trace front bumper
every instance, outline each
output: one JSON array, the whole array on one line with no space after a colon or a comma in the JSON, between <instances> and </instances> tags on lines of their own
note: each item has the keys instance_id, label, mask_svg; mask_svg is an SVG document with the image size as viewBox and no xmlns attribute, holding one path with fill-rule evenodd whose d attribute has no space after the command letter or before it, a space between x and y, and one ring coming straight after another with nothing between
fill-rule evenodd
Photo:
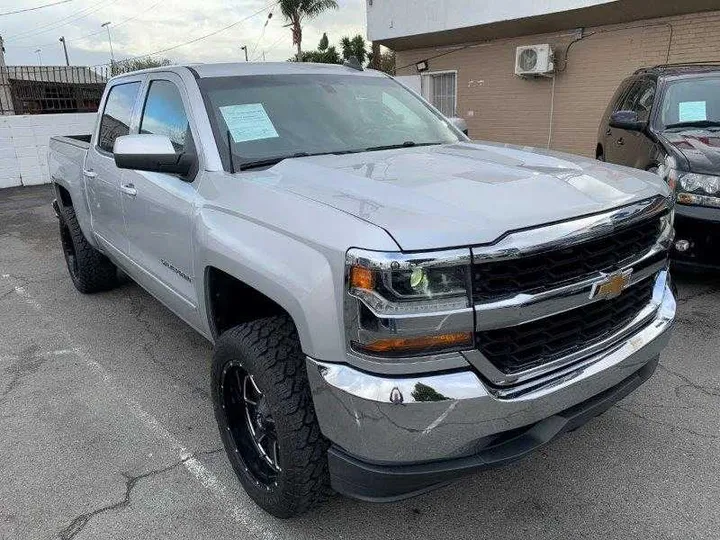
<instances>
[{"instance_id":1,"label":"front bumper","mask_svg":"<svg viewBox=\"0 0 720 540\"><path fill-rule=\"evenodd\" d=\"M501 397L471 369L410 377L383 377L359 371L345 365L307 359L308 374L321 431L333 444L329 456L332 485L338 491L347 495L370 500L391 500L414 495L477 469L502 464L519 458L603 411L644 382L654 371L659 355L669 340L676 307L672 292L666 284L661 304L653 321L628 338L606 350L558 372L544 383L512 397Z\"/></svg>"},{"instance_id":2,"label":"front bumper","mask_svg":"<svg viewBox=\"0 0 720 540\"><path fill-rule=\"evenodd\" d=\"M672 253L673 266L680 269L699 270L705 269L712 270L720 270L720 209L676 204L675 209L675 241L682 240L687 240L691 246L685 253L673 248Z\"/></svg>"}]
</instances>

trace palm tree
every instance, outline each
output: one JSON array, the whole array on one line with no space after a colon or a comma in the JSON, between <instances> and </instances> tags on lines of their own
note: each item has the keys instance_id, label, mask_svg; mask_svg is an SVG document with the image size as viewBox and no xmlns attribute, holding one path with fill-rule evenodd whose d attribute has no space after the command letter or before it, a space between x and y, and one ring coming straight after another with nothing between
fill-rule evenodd
<instances>
[{"instance_id":1,"label":"palm tree","mask_svg":"<svg viewBox=\"0 0 720 540\"><path fill-rule=\"evenodd\" d=\"M352 57L354 57L359 61L361 65L364 64L367 57L367 52L365 48L365 39L359 34L351 38L349 37L343 37L340 42L343 58L347 60Z\"/></svg>"},{"instance_id":2,"label":"palm tree","mask_svg":"<svg viewBox=\"0 0 720 540\"><path fill-rule=\"evenodd\" d=\"M293 39L293 43L297 48L297 60L302 62L302 50L301 46L302 40L302 21L305 19L311 19L316 17L328 9L338 9L338 4L336 0L280 0L280 9L284 17L288 22L287 26L291 27Z\"/></svg>"}]
</instances>

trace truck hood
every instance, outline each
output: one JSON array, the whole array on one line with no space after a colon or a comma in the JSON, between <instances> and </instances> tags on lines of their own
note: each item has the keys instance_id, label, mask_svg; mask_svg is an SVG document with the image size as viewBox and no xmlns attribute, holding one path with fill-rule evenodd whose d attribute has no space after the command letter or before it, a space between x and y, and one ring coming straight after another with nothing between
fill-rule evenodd
<instances>
[{"instance_id":1,"label":"truck hood","mask_svg":"<svg viewBox=\"0 0 720 540\"><path fill-rule=\"evenodd\" d=\"M720 175L720 132L694 128L680 131L666 131L661 134L667 143L673 146L675 150L682 154L687 160L691 171L704 174Z\"/></svg>"},{"instance_id":2,"label":"truck hood","mask_svg":"<svg viewBox=\"0 0 720 540\"><path fill-rule=\"evenodd\" d=\"M458 143L453 144L351 154L309 157L285 160L266 172L266 179L279 188L330 206L386 229L403 251L424 250L491 243L510 231L574 218L607 210L661 194L669 195L668 189L657 175L561 153L490 143Z\"/></svg>"}]
</instances>

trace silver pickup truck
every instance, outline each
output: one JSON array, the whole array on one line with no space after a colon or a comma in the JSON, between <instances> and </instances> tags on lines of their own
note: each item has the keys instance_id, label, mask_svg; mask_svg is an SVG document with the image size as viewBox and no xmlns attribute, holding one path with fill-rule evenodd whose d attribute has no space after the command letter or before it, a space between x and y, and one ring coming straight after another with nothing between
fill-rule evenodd
<instances>
[{"instance_id":1,"label":"silver pickup truck","mask_svg":"<svg viewBox=\"0 0 720 540\"><path fill-rule=\"evenodd\" d=\"M244 488L261 507L279 517L295 516L322 501L331 490L364 500L391 501L424 492L470 472L514 461L606 410L652 376L676 315L666 252L674 231L670 190L657 175L570 155L503 144L474 142L418 96L385 74L340 66L287 63L175 66L123 75L109 80L92 135L51 139L50 166L62 244L71 280L81 293L112 289L121 270L214 344L211 384L216 417L228 457Z\"/></svg>"}]
</instances>

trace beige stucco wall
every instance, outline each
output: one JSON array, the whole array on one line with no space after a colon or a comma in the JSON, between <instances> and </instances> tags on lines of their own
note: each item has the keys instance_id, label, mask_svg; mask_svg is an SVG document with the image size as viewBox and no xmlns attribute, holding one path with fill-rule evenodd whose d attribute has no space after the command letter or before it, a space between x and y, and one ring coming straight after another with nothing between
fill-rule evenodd
<instances>
[{"instance_id":1,"label":"beige stucco wall","mask_svg":"<svg viewBox=\"0 0 720 540\"><path fill-rule=\"evenodd\" d=\"M572 45L565 68L565 49L578 35L574 29L552 34L536 35L454 47L421 49L397 52L398 75L416 75L415 62L429 57L429 71L458 70L457 114L466 119L473 138L544 147L548 140L552 86L552 79L523 79L514 75L515 48L520 45L551 43L556 55L556 64L561 71L557 75L555 83L552 148L594 156L598 123L607 103L620 82L637 68L666 62L669 53L669 62L684 62L720 59L720 10L618 25L585 28L585 38ZM444 53L450 53L437 58L432 57Z\"/></svg>"}]
</instances>

